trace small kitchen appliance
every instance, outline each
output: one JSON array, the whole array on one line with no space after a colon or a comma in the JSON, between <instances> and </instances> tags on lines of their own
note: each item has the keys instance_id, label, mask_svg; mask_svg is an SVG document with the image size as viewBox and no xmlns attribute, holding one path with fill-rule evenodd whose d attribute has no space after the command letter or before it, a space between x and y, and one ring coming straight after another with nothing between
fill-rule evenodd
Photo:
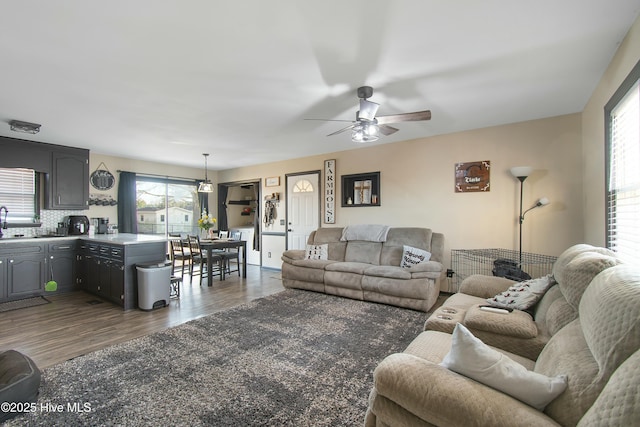
<instances>
[{"instance_id":1,"label":"small kitchen appliance","mask_svg":"<svg viewBox=\"0 0 640 427\"><path fill-rule=\"evenodd\" d=\"M105 217L101 217L103 218L97 218L98 220L98 226L96 232L98 234L108 234L109 218Z\"/></svg>"},{"instance_id":2,"label":"small kitchen appliance","mask_svg":"<svg viewBox=\"0 0 640 427\"><path fill-rule=\"evenodd\" d=\"M68 235L84 235L88 234L90 225L89 220L87 216L73 215L67 217L66 223L68 228Z\"/></svg>"}]
</instances>

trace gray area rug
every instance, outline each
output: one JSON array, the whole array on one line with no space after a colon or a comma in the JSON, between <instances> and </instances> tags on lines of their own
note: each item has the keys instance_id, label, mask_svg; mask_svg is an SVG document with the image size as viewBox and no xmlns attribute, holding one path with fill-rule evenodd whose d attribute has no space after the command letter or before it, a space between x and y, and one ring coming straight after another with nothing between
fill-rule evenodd
<instances>
[{"instance_id":1,"label":"gray area rug","mask_svg":"<svg viewBox=\"0 0 640 427\"><path fill-rule=\"evenodd\" d=\"M7 425L107 426L168 425L203 426L350 426L363 424L374 368L386 355L403 350L422 330L426 313L299 290L285 291L157 333L76 358L44 370L38 410L10 420ZM48 404L64 410L53 412L46 410Z\"/></svg>"},{"instance_id":2,"label":"gray area rug","mask_svg":"<svg viewBox=\"0 0 640 427\"><path fill-rule=\"evenodd\" d=\"M44 297L39 296L35 297L18 300L0 303L0 313L14 310L18 309L25 308L42 305L50 303L51 302Z\"/></svg>"}]
</instances>

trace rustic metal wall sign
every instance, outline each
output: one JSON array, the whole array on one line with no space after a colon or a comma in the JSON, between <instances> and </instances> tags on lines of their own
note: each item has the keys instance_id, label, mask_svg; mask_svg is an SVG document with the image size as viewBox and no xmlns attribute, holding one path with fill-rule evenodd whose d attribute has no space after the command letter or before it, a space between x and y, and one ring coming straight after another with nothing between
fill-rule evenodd
<instances>
[{"instance_id":1,"label":"rustic metal wall sign","mask_svg":"<svg viewBox=\"0 0 640 427\"><path fill-rule=\"evenodd\" d=\"M490 191L490 161L477 161L475 162L456 163L455 168L455 192L486 192Z\"/></svg>"},{"instance_id":2,"label":"rustic metal wall sign","mask_svg":"<svg viewBox=\"0 0 640 427\"><path fill-rule=\"evenodd\" d=\"M335 224L335 205L336 189L335 172L336 162L335 158L330 160L325 160L324 165L324 178L325 182L324 189L324 222L328 224Z\"/></svg>"}]
</instances>

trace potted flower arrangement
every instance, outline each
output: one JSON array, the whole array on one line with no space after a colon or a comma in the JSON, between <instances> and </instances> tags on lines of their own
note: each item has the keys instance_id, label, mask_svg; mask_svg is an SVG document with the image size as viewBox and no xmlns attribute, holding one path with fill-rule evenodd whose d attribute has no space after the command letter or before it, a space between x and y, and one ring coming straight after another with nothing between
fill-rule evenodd
<instances>
[{"instance_id":1,"label":"potted flower arrangement","mask_svg":"<svg viewBox=\"0 0 640 427\"><path fill-rule=\"evenodd\" d=\"M198 225L200 229L204 231L205 237L210 237L209 235L210 231L209 231L216 223L216 218L213 217L208 215L206 210L205 208L202 212L201 216L198 221Z\"/></svg>"}]
</instances>

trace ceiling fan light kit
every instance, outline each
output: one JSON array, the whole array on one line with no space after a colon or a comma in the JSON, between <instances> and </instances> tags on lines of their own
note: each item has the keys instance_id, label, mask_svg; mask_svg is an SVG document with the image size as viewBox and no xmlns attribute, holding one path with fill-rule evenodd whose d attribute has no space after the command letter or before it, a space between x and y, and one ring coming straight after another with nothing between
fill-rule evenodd
<instances>
[{"instance_id":1,"label":"ceiling fan light kit","mask_svg":"<svg viewBox=\"0 0 640 427\"><path fill-rule=\"evenodd\" d=\"M356 120L352 124L332 133L326 136L332 136L350 130L353 142L362 143L377 141L381 135L388 136L398 131L398 129L387 124L409 121L422 121L431 119L431 112L428 110L410 113L406 113L375 117L380 105L367 99L373 95L373 88L369 86L362 86L357 89L357 95L360 99L359 104L359 109L356 113ZM342 120L326 120L329 121L344 121ZM324 120L322 119L307 119L310 120Z\"/></svg>"}]
</instances>

